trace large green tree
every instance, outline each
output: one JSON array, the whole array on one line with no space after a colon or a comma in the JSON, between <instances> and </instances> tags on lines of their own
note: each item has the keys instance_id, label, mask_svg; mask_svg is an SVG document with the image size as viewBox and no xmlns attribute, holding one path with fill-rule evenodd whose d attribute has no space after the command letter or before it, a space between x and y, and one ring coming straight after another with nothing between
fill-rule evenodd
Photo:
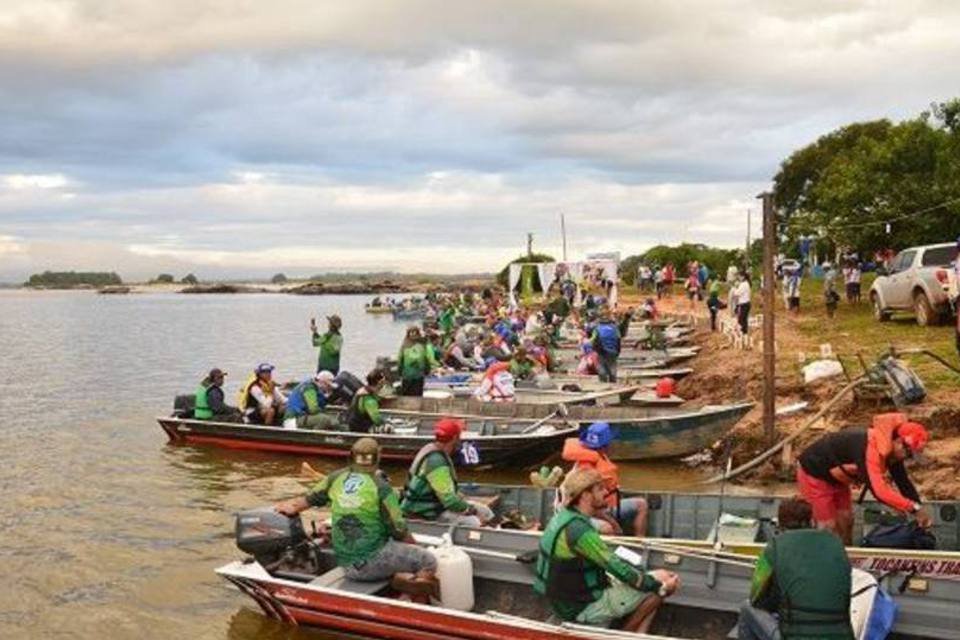
<instances>
[{"instance_id":1,"label":"large green tree","mask_svg":"<svg viewBox=\"0 0 960 640\"><path fill-rule=\"evenodd\" d=\"M900 249L911 245L950 241L960 233L960 101L955 100L934 105L916 118L894 123L887 120L851 124L828 134L794 153L784 162L774 180L774 200L783 217L782 236L790 244L801 236L817 236L838 247L850 247L866 254L882 248Z\"/></svg>"}]
</instances>

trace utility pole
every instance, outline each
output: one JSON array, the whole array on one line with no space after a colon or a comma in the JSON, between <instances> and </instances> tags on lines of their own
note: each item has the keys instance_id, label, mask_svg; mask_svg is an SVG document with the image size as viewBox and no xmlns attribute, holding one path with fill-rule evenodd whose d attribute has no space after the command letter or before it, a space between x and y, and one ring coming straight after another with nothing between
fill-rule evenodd
<instances>
[{"instance_id":1,"label":"utility pole","mask_svg":"<svg viewBox=\"0 0 960 640\"><path fill-rule=\"evenodd\" d=\"M775 288L774 262L776 251L776 222L772 193L765 192L756 196L763 202L763 272L762 305L763 317L763 367L764 375L763 398L763 424L765 441L771 446L775 440L775 367L776 363L775 344L775 312L774 308Z\"/></svg>"},{"instance_id":2,"label":"utility pole","mask_svg":"<svg viewBox=\"0 0 960 640\"><path fill-rule=\"evenodd\" d=\"M561 212L560 216L561 222L562 244L562 249L563 261L566 262L567 260L567 241L565 225L565 215Z\"/></svg>"},{"instance_id":3,"label":"utility pole","mask_svg":"<svg viewBox=\"0 0 960 640\"><path fill-rule=\"evenodd\" d=\"M528 257L532 257L533 254L532 249L533 237L533 233L529 232L527 234L527 253Z\"/></svg>"},{"instance_id":4,"label":"utility pole","mask_svg":"<svg viewBox=\"0 0 960 640\"><path fill-rule=\"evenodd\" d=\"M751 266L751 258L750 260L752 238L751 237L751 227L752 213L750 209L747 209L747 229L746 240L745 263L748 273Z\"/></svg>"}]
</instances>

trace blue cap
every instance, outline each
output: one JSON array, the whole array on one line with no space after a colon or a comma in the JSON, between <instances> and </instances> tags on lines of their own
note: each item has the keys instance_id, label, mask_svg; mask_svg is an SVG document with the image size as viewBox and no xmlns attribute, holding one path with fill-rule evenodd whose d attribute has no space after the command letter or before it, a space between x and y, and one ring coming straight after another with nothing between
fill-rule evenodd
<instances>
[{"instance_id":1,"label":"blue cap","mask_svg":"<svg viewBox=\"0 0 960 640\"><path fill-rule=\"evenodd\" d=\"M255 369L255 372L258 373L272 372L275 368L274 366L268 363L259 363Z\"/></svg>"},{"instance_id":2,"label":"blue cap","mask_svg":"<svg viewBox=\"0 0 960 640\"><path fill-rule=\"evenodd\" d=\"M588 448L594 450L601 449L609 445L614 440L614 434L609 424L604 422L598 422L592 424L584 431L580 435L580 441Z\"/></svg>"},{"instance_id":3,"label":"blue cap","mask_svg":"<svg viewBox=\"0 0 960 640\"><path fill-rule=\"evenodd\" d=\"M589 342L585 342L581 345L581 349L583 353L587 354L592 352L593 350L593 346Z\"/></svg>"}]
</instances>

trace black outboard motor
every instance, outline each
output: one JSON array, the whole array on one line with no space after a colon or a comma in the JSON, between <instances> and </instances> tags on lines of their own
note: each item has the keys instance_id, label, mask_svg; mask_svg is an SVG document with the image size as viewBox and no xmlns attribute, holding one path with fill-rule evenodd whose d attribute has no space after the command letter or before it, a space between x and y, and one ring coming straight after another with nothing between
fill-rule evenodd
<instances>
[{"instance_id":1,"label":"black outboard motor","mask_svg":"<svg viewBox=\"0 0 960 640\"><path fill-rule=\"evenodd\" d=\"M173 415L176 417L189 419L193 418L193 414L195 406L195 394L181 394L175 396L174 405L174 410Z\"/></svg>"},{"instance_id":2,"label":"black outboard motor","mask_svg":"<svg viewBox=\"0 0 960 640\"><path fill-rule=\"evenodd\" d=\"M237 548L251 556L268 571L280 569L309 571L314 568L316 555L305 530L300 516L289 517L279 513L270 507L239 512L236 517L235 533Z\"/></svg>"},{"instance_id":3,"label":"black outboard motor","mask_svg":"<svg viewBox=\"0 0 960 640\"><path fill-rule=\"evenodd\" d=\"M345 405L349 405L356 393L364 386L363 382L351 373L347 371L340 371L335 378L333 382L335 388L334 397L336 401Z\"/></svg>"}]
</instances>

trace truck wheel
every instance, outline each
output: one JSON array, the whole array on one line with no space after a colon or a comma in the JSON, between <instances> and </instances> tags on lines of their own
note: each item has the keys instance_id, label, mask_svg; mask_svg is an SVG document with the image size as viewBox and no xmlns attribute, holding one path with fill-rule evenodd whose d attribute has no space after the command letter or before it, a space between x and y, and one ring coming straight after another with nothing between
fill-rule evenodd
<instances>
[{"instance_id":1,"label":"truck wheel","mask_svg":"<svg viewBox=\"0 0 960 640\"><path fill-rule=\"evenodd\" d=\"M879 322L887 322L890 318L890 314L884 310L880 303L879 296L874 292L871 296L871 300L873 307L873 314L875 319Z\"/></svg>"},{"instance_id":2,"label":"truck wheel","mask_svg":"<svg viewBox=\"0 0 960 640\"><path fill-rule=\"evenodd\" d=\"M914 307L918 326L929 326L936 323L937 315L924 292L918 292L914 298Z\"/></svg>"}]
</instances>

